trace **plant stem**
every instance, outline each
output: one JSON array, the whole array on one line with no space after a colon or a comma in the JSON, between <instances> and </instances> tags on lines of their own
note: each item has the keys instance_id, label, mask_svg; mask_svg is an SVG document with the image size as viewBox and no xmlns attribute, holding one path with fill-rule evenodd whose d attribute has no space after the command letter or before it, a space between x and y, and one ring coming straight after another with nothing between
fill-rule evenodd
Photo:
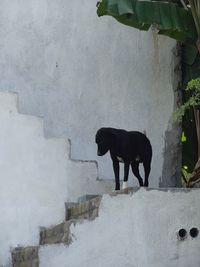
<instances>
[{"instance_id":1,"label":"plant stem","mask_svg":"<svg viewBox=\"0 0 200 267\"><path fill-rule=\"evenodd\" d=\"M191 10L192 14L195 24L198 35L198 40L200 37L200 13L199 15L200 11L199 5L198 1L200 0L189 0L189 3L191 7Z\"/></svg>"},{"instance_id":2,"label":"plant stem","mask_svg":"<svg viewBox=\"0 0 200 267\"><path fill-rule=\"evenodd\" d=\"M200 111L198 109L194 108L194 115L195 119L196 131L197 135L198 147L198 159L200 159Z\"/></svg>"}]
</instances>

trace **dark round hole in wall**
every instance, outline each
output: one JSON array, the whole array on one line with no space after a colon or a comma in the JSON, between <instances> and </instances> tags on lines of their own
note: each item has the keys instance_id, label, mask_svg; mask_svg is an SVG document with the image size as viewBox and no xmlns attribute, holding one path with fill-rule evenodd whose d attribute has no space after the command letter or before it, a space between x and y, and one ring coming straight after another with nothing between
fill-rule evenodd
<instances>
[{"instance_id":1,"label":"dark round hole in wall","mask_svg":"<svg viewBox=\"0 0 200 267\"><path fill-rule=\"evenodd\" d=\"M199 232L199 230L198 229L194 227L195 228L191 228L190 231L190 236L194 238L198 236Z\"/></svg>"},{"instance_id":2,"label":"dark round hole in wall","mask_svg":"<svg viewBox=\"0 0 200 267\"><path fill-rule=\"evenodd\" d=\"M184 229L180 229L178 232L178 236L180 240L182 240L186 238L187 236L187 231Z\"/></svg>"}]
</instances>

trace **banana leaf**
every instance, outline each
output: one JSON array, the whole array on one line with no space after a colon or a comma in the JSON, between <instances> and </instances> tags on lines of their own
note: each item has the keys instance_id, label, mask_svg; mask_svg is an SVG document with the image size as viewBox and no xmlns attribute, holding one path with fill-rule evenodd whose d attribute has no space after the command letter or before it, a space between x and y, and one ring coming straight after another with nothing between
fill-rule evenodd
<instances>
[{"instance_id":1,"label":"banana leaf","mask_svg":"<svg viewBox=\"0 0 200 267\"><path fill-rule=\"evenodd\" d=\"M197 39L197 34L192 14L190 9L187 10L182 7L175 1L168 1L136 0L103 0L97 4L97 12L98 16L110 15L111 16L121 23L138 29L147 31L151 25L156 25L159 34L165 35L175 39L179 41L184 41L189 38L195 40Z\"/></svg>"},{"instance_id":2,"label":"banana leaf","mask_svg":"<svg viewBox=\"0 0 200 267\"><path fill-rule=\"evenodd\" d=\"M198 52L197 46L195 44L192 40L187 40L187 41L183 43L182 48L182 59L183 63L184 63L191 66L195 63L195 59L196 60L199 53Z\"/></svg>"}]
</instances>

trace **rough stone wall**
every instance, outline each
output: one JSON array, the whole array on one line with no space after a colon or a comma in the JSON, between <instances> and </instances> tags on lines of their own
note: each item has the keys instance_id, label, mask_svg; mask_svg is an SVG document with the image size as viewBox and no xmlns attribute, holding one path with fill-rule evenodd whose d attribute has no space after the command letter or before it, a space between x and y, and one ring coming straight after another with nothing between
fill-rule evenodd
<instances>
[{"instance_id":1,"label":"rough stone wall","mask_svg":"<svg viewBox=\"0 0 200 267\"><path fill-rule=\"evenodd\" d=\"M176 147L177 137L168 138L165 131L171 131L171 115L174 109L174 86L173 82L176 76L173 66L175 42L168 38L156 36L156 32L140 32L134 29L121 25L109 17L98 18L96 14L96 1L92 0L77 1L53 0L14 0L10 2L4 0L0 1L0 48L0 90L14 91L19 93L19 106L21 112L44 117L45 137L65 137L71 139L72 149L71 155L73 159L90 160L98 160L98 176L102 179L109 179L114 177L109 157L97 158L94 137L96 130L102 126L108 126L130 130L146 131L152 142L153 150L153 160L149 186L159 186L159 181L172 180L174 176L164 164L164 154L165 144L172 143ZM169 163L174 156L168 153ZM169 184L173 186L177 184L176 181ZM135 178L133 185L138 185ZM166 172L162 174L165 167Z\"/></svg>"},{"instance_id":2,"label":"rough stone wall","mask_svg":"<svg viewBox=\"0 0 200 267\"><path fill-rule=\"evenodd\" d=\"M163 153L164 161L162 171L162 175L160 179L159 187L181 187L181 179L176 178L180 177L182 165L182 151L181 136L182 132L181 123L173 120L173 114L169 121L167 130L166 130L164 139L165 141L165 145ZM173 49L173 55L174 55L171 67L172 77L173 77L172 82L172 86L174 93L174 111L180 106L182 102L181 87L181 76L182 78L181 69L181 48L178 44L177 47Z\"/></svg>"}]
</instances>

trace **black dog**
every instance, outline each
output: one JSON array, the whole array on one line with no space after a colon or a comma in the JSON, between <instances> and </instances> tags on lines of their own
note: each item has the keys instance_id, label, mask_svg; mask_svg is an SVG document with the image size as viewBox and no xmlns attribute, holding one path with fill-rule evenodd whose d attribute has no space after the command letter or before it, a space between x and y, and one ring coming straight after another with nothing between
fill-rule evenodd
<instances>
[{"instance_id":1,"label":"black dog","mask_svg":"<svg viewBox=\"0 0 200 267\"><path fill-rule=\"evenodd\" d=\"M149 140L145 134L135 131L131 131L129 132L124 130L111 128L102 128L97 131L96 136L96 141L98 148L97 155L101 156L105 155L110 149L110 154L112 159L116 185L115 190L120 190L119 162L124 162L124 177L123 190L127 185L129 171L129 167L131 164L133 174L136 176L139 182L140 186L144 186L148 187L148 179L150 172L151 166L152 152L152 148ZM143 163L145 173L145 177L144 184L142 179L139 173L139 163Z\"/></svg>"}]
</instances>

